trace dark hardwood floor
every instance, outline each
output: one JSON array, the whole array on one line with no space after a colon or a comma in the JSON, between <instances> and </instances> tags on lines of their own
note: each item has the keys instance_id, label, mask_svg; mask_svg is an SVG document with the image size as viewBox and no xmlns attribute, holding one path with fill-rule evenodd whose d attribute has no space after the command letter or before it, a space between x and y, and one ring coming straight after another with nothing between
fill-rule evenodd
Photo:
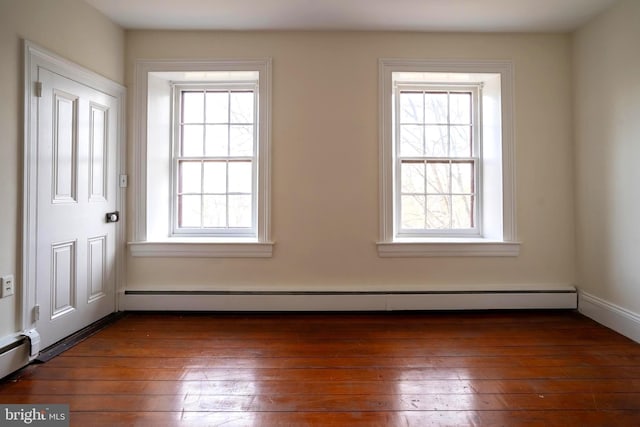
<instances>
[{"instance_id":1,"label":"dark hardwood floor","mask_svg":"<svg viewBox=\"0 0 640 427\"><path fill-rule=\"evenodd\" d=\"M32 365L0 383L0 403L69 403L72 426L170 425L207 426L561 426L640 426L640 345L576 313L567 311L519 312L395 313L367 314L157 314L131 313L46 364Z\"/></svg>"}]
</instances>

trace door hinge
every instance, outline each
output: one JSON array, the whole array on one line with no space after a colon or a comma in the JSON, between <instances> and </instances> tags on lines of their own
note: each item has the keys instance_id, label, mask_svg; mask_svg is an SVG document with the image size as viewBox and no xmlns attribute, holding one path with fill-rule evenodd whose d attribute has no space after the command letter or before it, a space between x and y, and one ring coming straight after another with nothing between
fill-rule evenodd
<instances>
[{"instance_id":1,"label":"door hinge","mask_svg":"<svg viewBox=\"0 0 640 427\"><path fill-rule=\"evenodd\" d=\"M39 98L42 97L42 82L36 81L34 87L34 95Z\"/></svg>"},{"instance_id":2,"label":"door hinge","mask_svg":"<svg viewBox=\"0 0 640 427\"><path fill-rule=\"evenodd\" d=\"M33 308L33 316L35 321L38 321L40 318L40 305L35 305Z\"/></svg>"}]
</instances>

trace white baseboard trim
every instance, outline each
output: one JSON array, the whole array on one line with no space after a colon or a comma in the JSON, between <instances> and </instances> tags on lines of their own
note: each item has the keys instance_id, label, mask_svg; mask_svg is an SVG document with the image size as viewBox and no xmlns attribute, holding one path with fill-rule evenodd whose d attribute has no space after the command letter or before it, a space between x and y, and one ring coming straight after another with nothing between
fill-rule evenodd
<instances>
[{"instance_id":1,"label":"white baseboard trim","mask_svg":"<svg viewBox=\"0 0 640 427\"><path fill-rule=\"evenodd\" d=\"M11 336L0 341L0 378L3 378L8 375L27 365L30 361L29 356L29 342L22 337L16 336Z\"/></svg>"},{"instance_id":2,"label":"white baseboard trim","mask_svg":"<svg viewBox=\"0 0 640 427\"><path fill-rule=\"evenodd\" d=\"M586 292L580 290L579 295L579 312L605 326L637 342L640 342L640 315L623 308Z\"/></svg>"},{"instance_id":3,"label":"white baseboard trim","mask_svg":"<svg viewBox=\"0 0 640 427\"><path fill-rule=\"evenodd\" d=\"M376 311L407 310L478 310L501 309L577 309L577 292L573 289L546 291L533 290L501 291L458 291L452 292L440 291L418 292L250 292L198 291L189 292L179 291L126 291L122 299L122 310L129 311Z\"/></svg>"}]
</instances>

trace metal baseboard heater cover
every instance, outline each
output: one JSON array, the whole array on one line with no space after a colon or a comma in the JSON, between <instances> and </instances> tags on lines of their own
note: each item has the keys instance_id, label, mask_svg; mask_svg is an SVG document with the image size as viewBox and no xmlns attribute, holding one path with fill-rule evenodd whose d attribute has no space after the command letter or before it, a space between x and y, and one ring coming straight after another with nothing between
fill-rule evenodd
<instances>
[{"instance_id":1,"label":"metal baseboard heater cover","mask_svg":"<svg viewBox=\"0 0 640 427\"><path fill-rule=\"evenodd\" d=\"M489 310L512 309L577 309L577 293L574 287L564 287L559 289L475 290L395 291L174 291L128 290L123 294L121 310L213 311L373 311L418 310Z\"/></svg>"},{"instance_id":2,"label":"metal baseboard heater cover","mask_svg":"<svg viewBox=\"0 0 640 427\"><path fill-rule=\"evenodd\" d=\"M20 369L28 364L30 360L29 354L30 346L26 337L16 337L16 339L4 345L0 346L0 378L3 378Z\"/></svg>"}]
</instances>

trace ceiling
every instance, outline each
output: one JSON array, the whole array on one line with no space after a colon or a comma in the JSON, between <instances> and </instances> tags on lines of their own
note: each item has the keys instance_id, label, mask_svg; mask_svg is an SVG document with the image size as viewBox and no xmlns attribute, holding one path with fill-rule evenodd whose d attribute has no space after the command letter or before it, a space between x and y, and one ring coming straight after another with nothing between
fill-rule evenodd
<instances>
[{"instance_id":1,"label":"ceiling","mask_svg":"<svg viewBox=\"0 0 640 427\"><path fill-rule=\"evenodd\" d=\"M617 0L84 0L125 28L131 29L218 30L343 30L505 32L565 32L574 30L615 2Z\"/></svg>"}]
</instances>

